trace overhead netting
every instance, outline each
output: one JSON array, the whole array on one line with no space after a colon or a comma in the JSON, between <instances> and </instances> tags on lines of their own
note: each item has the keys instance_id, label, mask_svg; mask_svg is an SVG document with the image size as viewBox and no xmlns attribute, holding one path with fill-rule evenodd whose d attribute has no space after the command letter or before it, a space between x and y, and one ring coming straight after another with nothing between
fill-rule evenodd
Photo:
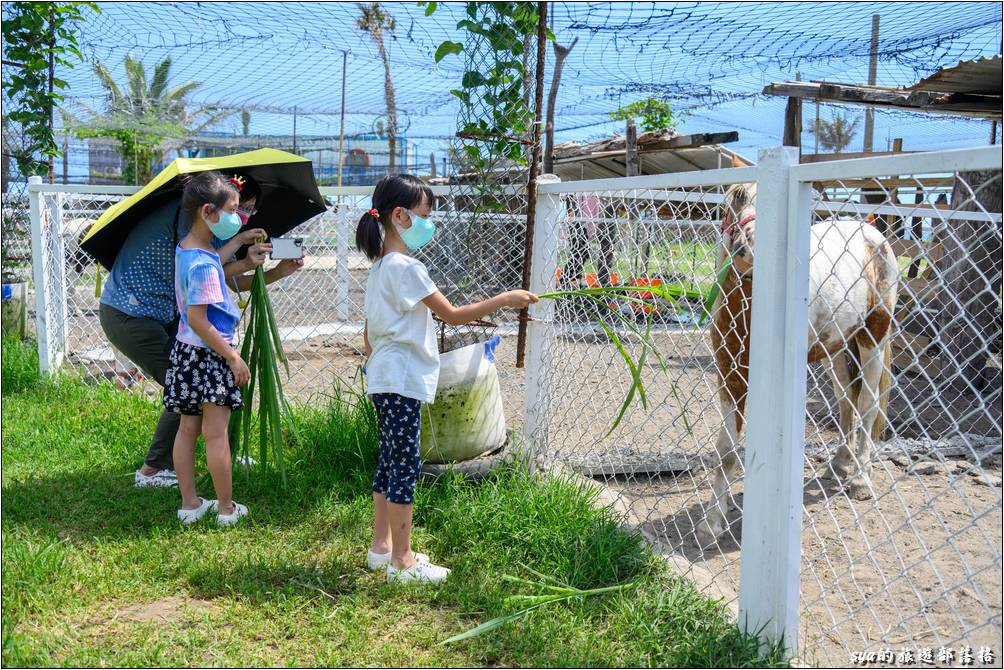
<instances>
[{"instance_id":1,"label":"overhead netting","mask_svg":"<svg viewBox=\"0 0 1004 670\"><path fill-rule=\"evenodd\" d=\"M624 129L607 115L618 107L647 96L661 97L687 113L682 132L739 130L740 140L729 147L751 157L759 147L778 144L782 133L784 100L761 95L764 84L792 79L867 82L872 14L881 15L877 84L906 86L944 66L1000 52L1002 15L999 3L553 3L550 24L559 45L579 39L566 61L556 105L556 141L594 139ZM104 3L80 25L80 41L86 62L59 74L71 83L64 117L55 123L70 129L106 124L108 90L93 68L98 61L106 66L112 80L125 92L129 86L124 60L127 54L142 62L150 79L155 65L170 57L169 87L198 82L186 95L188 119L168 133L179 151L211 146L223 153L258 146L282 146L313 158L323 179L338 160L343 59L346 72L345 129L349 136L382 138L387 126L384 61L375 40L356 25L361 11L356 3ZM447 58L436 65L432 55L443 40L465 41L457 25L468 3L444 2L430 17L415 3L384 3L395 25L382 36L398 109L398 134L403 138L397 163L421 173L454 169L447 149L456 131L461 107L449 92L458 86L464 67L463 59ZM876 112L874 149L886 149L894 138L904 138L904 149L938 149L986 143L990 135L989 122L900 112ZM72 155L91 150L73 133L65 133L70 157L66 171L70 182L86 177L87 161ZM367 146L356 162L386 165L385 148ZM804 146L812 146L812 108L806 107ZM546 86L553 71L554 51L547 48ZM828 119L841 108L824 106L820 116ZM842 108L848 115L862 116L861 108ZM861 146L861 129L848 150Z\"/></svg>"}]
</instances>

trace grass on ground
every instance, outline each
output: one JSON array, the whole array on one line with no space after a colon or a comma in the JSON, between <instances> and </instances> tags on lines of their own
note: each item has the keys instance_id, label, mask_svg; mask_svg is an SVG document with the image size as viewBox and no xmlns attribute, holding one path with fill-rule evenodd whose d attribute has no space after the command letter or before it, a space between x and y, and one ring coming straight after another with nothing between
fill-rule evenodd
<instances>
[{"instance_id":1,"label":"grass on ground","mask_svg":"<svg viewBox=\"0 0 1004 670\"><path fill-rule=\"evenodd\" d=\"M417 547L453 568L451 580L441 587L396 587L364 569L364 555L370 536L370 478L377 460L371 411L344 393L296 409L301 440L286 453L290 487L283 491L276 476L235 474L235 496L253 511L248 523L224 531L206 520L187 530L176 522L177 490L133 489L132 480L157 417L157 403L106 384L90 385L76 378L39 379L33 347L4 340L2 425L3 661L4 666L267 666L290 665L331 666L762 666L784 662L776 651L760 657L757 640L729 622L724 606L707 599L648 552L637 537L621 531L609 514L592 508L590 489L566 480L530 476L515 466L476 486L457 478L419 486L415 515ZM520 562L583 589L640 579L640 586L621 595L543 608L520 623L456 645L440 646L442 639L507 611L504 599L520 590L500 578L501 573L520 574Z\"/></svg>"}]
</instances>

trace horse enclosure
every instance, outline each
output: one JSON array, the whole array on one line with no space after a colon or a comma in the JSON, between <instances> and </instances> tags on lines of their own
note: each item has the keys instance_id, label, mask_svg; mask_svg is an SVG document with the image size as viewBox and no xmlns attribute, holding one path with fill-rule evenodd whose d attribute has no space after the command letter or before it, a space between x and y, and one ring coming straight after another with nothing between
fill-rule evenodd
<instances>
[{"instance_id":1,"label":"horse enclosure","mask_svg":"<svg viewBox=\"0 0 1004 670\"><path fill-rule=\"evenodd\" d=\"M641 370L647 408L635 399L615 431L610 432L633 375L601 324L614 330L637 361L643 344L585 301L543 301L530 311L526 368L515 368L516 314L502 314L494 332L502 337L497 359L508 423L543 465L567 468L604 483L624 517L681 571L737 608L742 619L787 639L803 661L842 666L856 653L989 649L999 661L1002 611L1001 374L1001 153L994 147L800 165L789 150L765 150L755 167L562 183L542 176L538 188L530 287L538 292L588 285L658 286L639 303L620 299L615 306L649 331L656 350L647 352ZM304 270L269 287L292 372L285 387L300 403L327 392L336 378L353 384L362 361L363 293L368 263L351 246L355 223L367 206L368 187L322 188L331 210L294 231L306 239L308 258ZM98 323L97 268L79 250L79 238L106 207L133 188L31 184L34 301L41 365L46 371L66 366L156 395L160 391L108 346ZM842 309L875 314L876 304L857 304L857 281L871 282L867 261L850 284L829 269L846 260L830 247L814 247L811 225L827 227L835 219L850 219L883 232L896 263L896 293L887 340L889 355L871 362L849 359L842 385L832 383L821 362L807 364L812 329ZM469 192L435 187L441 235L423 252L441 289L456 301L477 299L518 282L526 212L472 214ZM749 355L746 431L726 424L714 342L704 305L715 285L730 213L724 203L728 187L756 183L756 237L745 242L755 261L740 277L751 291L734 304L753 324L746 338L718 340L731 356ZM832 477L830 461L867 414L886 426L850 455L844 472ZM870 366L891 373L887 403L864 370ZM724 512L719 533L701 532L713 510ZM720 459L732 457L734 471L719 469ZM833 310L818 312L822 292ZM847 340L862 331L836 330ZM828 341L833 351L848 342Z\"/></svg>"}]
</instances>

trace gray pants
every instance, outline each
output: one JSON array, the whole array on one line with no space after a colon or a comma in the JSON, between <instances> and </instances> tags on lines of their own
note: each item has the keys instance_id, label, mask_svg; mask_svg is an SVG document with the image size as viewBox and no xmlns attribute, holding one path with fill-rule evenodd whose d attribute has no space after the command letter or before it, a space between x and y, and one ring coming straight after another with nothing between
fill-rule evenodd
<instances>
[{"instance_id":1,"label":"gray pants","mask_svg":"<svg viewBox=\"0 0 1004 670\"><path fill-rule=\"evenodd\" d=\"M134 317L102 303L99 308L100 323L110 343L141 368L145 374L164 386L170 353L178 328L177 320L166 325L153 319ZM145 462L148 466L158 469L173 469L173 448L180 421L180 415L163 411L159 419Z\"/></svg>"}]
</instances>

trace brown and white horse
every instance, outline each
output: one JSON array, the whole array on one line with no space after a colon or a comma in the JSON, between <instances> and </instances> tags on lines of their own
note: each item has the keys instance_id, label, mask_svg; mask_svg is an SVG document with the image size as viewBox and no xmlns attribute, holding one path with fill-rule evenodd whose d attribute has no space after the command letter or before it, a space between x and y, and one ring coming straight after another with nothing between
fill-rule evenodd
<instances>
[{"instance_id":1,"label":"brown and white horse","mask_svg":"<svg viewBox=\"0 0 1004 670\"><path fill-rule=\"evenodd\" d=\"M871 498L870 468L874 441L884 432L891 373L892 318L897 296L897 262L889 244L877 229L863 221L830 219L811 226L809 282L809 362L822 362L831 376L839 405L842 442L824 476L838 481L855 500ZM697 527L700 543L712 544L725 531L731 484L737 477L740 464L737 448L743 428L748 388L756 195L756 184L740 184L729 188L725 195L723 222L723 245L719 252L718 269L731 257L732 263L712 312L711 340L719 379L719 397L723 421L716 445L719 461L714 475L712 499L704 519Z\"/></svg>"}]
</instances>

